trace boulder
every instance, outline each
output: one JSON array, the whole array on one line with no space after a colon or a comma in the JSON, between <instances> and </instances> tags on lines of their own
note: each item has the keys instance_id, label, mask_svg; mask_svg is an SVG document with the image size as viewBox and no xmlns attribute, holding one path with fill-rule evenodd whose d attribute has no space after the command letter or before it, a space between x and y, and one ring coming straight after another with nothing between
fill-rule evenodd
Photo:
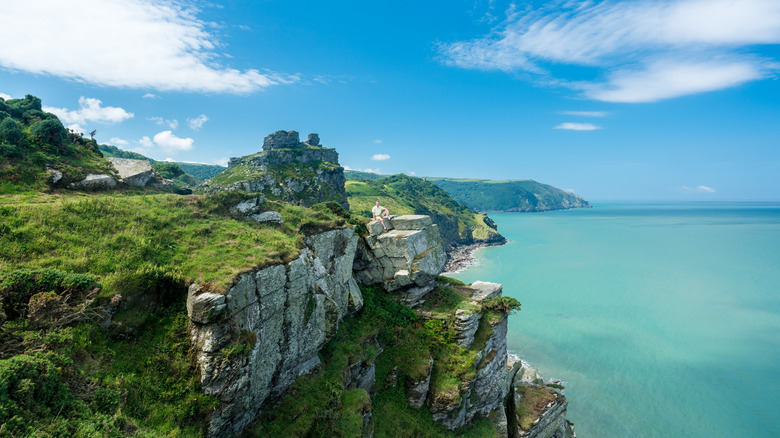
<instances>
[{"instance_id":1,"label":"boulder","mask_svg":"<svg viewBox=\"0 0 780 438\"><path fill-rule=\"evenodd\" d=\"M307 140L305 142L306 145L311 146L320 146L319 142L321 142L317 133L310 133L308 136Z\"/></svg>"},{"instance_id":2,"label":"boulder","mask_svg":"<svg viewBox=\"0 0 780 438\"><path fill-rule=\"evenodd\" d=\"M141 160L111 157L106 158L117 171L123 183L133 186L142 187L146 185L151 179L155 177L155 172L152 168L150 162L146 160Z\"/></svg>"},{"instance_id":3,"label":"boulder","mask_svg":"<svg viewBox=\"0 0 780 438\"><path fill-rule=\"evenodd\" d=\"M112 176L103 174L89 174L85 179L80 181L69 184L69 188L78 188L90 190L95 190L113 188L117 186L117 181Z\"/></svg>"},{"instance_id":4,"label":"boulder","mask_svg":"<svg viewBox=\"0 0 780 438\"><path fill-rule=\"evenodd\" d=\"M275 211L267 211L262 213L253 215L252 214L251 219L259 223L265 223L282 224L283 222L282 217L280 213Z\"/></svg>"}]
</instances>

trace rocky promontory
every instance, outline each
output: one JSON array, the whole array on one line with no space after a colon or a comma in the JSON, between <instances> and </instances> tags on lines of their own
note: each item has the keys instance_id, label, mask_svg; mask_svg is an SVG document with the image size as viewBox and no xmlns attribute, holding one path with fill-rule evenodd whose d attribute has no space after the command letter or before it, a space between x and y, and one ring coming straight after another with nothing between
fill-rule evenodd
<instances>
[{"instance_id":1,"label":"rocky promontory","mask_svg":"<svg viewBox=\"0 0 780 438\"><path fill-rule=\"evenodd\" d=\"M261 193L269 199L277 199L305 206L309 206L323 202L336 202L346 209L349 208L345 188L344 168L339 165L337 152L332 148L322 147L318 134L310 134L305 142L301 142L297 131L278 131L265 137L261 152L238 158L231 158L226 170L201 184L198 189L200 192L211 193L235 190L242 190L248 193Z\"/></svg>"}]
</instances>

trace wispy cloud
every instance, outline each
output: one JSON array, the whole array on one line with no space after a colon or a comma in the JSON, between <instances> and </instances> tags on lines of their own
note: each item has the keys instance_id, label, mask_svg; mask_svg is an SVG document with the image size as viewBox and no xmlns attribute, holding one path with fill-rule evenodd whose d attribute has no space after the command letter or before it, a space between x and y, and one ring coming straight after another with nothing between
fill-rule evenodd
<instances>
[{"instance_id":1,"label":"wispy cloud","mask_svg":"<svg viewBox=\"0 0 780 438\"><path fill-rule=\"evenodd\" d=\"M590 131L602 129L601 127L588 123L564 122L554 127L553 129L563 130L586 131Z\"/></svg>"},{"instance_id":2,"label":"wispy cloud","mask_svg":"<svg viewBox=\"0 0 780 438\"><path fill-rule=\"evenodd\" d=\"M514 7L508 11L508 19L482 38L439 45L444 63L462 68L529 72L539 82L565 86L581 91L586 98L610 102L649 102L686 95L722 89L771 76L778 70L778 63L750 53L751 46L780 43L780 2L772 0L639 0L628 2L603 0L584 2L554 2L547 6L535 9ZM570 77L556 78L550 72L555 65L573 65L593 67L602 72L602 79L581 83Z\"/></svg>"},{"instance_id":3,"label":"wispy cloud","mask_svg":"<svg viewBox=\"0 0 780 438\"><path fill-rule=\"evenodd\" d=\"M200 115L196 117L191 119L189 118L187 119L188 125L192 130L198 130L202 127L205 122L209 120L209 118L204 114L200 114Z\"/></svg>"},{"instance_id":4,"label":"wispy cloud","mask_svg":"<svg viewBox=\"0 0 780 438\"><path fill-rule=\"evenodd\" d=\"M109 143L118 146L125 146L129 145L129 142L120 138L116 137L112 137L111 139L110 137Z\"/></svg>"},{"instance_id":5,"label":"wispy cloud","mask_svg":"<svg viewBox=\"0 0 780 438\"><path fill-rule=\"evenodd\" d=\"M610 113L605 111L563 111L559 114L566 115L584 117L606 117Z\"/></svg>"},{"instance_id":6,"label":"wispy cloud","mask_svg":"<svg viewBox=\"0 0 780 438\"><path fill-rule=\"evenodd\" d=\"M153 116L155 117L147 117L147 121L148 120L152 121L161 126L167 126L172 130L174 130L178 128L179 124L178 120L175 119L171 120L165 119L161 117L157 116Z\"/></svg>"},{"instance_id":7,"label":"wispy cloud","mask_svg":"<svg viewBox=\"0 0 780 438\"><path fill-rule=\"evenodd\" d=\"M256 68L240 70L221 64L220 42L210 30L210 24L197 17L200 12L191 0L146 0L124 1L80 0L77 4L55 0L0 1L0 16L4 18L0 31L0 40L14 43L0 45L0 66L9 69L61 77L103 86L141 88L170 91L213 92L242 94L254 92L275 85L292 83L299 80L297 75L282 74ZM30 29L35 29L35 38L18 38L29 33Z\"/></svg>"},{"instance_id":8,"label":"wispy cloud","mask_svg":"<svg viewBox=\"0 0 780 438\"><path fill-rule=\"evenodd\" d=\"M371 158L371 160L378 161L383 161L388 160L392 157L388 154L374 154Z\"/></svg>"},{"instance_id":9,"label":"wispy cloud","mask_svg":"<svg viewBox=\"0 0 780 438\"><path fill-rule=\"evenodd\" d=\"M0 98L3 98L5 100L11 99L13 98L9 95L5 93L1 93L0 91Z\"/></svg>"},{"instance_id":10,"label":"wispy cloud","mask_svg":"<svg viewBox=\"0 0 780 438\"><path fill-rule=\"evenodd\" d=\"M684 185L679 188L679 190L684 193L696 193L694 192L703 193L715 193L718 191L711 187L704 185L699 185L695 187L691 187L686 185Z\"/></svg>"},{"instance_id":11,"label":"wispy cloud","mask_svg":"<svg viewBox=\"0 0 780 438\"><path fill-rule=\"evenodd\" d=\"M376 144L381 144L382 142L382 140L378 139L376 139L372 141Z\"/></svg>"},{"instance_id":12,"label":"wispy cloud","mask_svg":"<svg viewBox=\"0 0 780 438\"><path fill-rule=\"evenodd\" d=\"M87 98L83 96L79 98L79 104L80 108L77 110L69 110L65 108L48 107L44 106L43 110L57 115L64 123L85 124L90 121L94 122L109 123L118 123L133 117L135 115L119 107L102 106L102 101L95 98Z\"/></svg>"},{"instance_id":13,"label":"wispy cloud","mask_svg":"<svg viewBox=\"0 0 780 438\"><path fill-rule=\"evenodd\" d=\"M155 94L151 93L147 93L143 95L142 98L147 99L160 99L158 98L160 97Z\"/></svg>"}]
</instances>

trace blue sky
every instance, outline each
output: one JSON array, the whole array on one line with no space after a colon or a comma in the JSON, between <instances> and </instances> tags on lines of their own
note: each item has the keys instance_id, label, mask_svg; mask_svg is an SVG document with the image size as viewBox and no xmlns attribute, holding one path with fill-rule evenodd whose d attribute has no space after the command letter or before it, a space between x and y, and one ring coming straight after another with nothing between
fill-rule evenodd
<instances>
[{"instance_id":1,"label":"blue sky","mask_svg":"<svg viewBox=\"0 0 780 438\"><path fill-rule=\"evenodd\" d=\"M218 163L260 150L264 136L279 129L319 133L324 145L338 149L341 163L353 169L432 176L535 180L573 191L590 200L780 200L780 0L672 0L517 2L491 0L324 2L279 0L194 2L190 1L28 0L0 3L0 94L16 98L32 93L75 130L97 130L97 141L140 152L157 159Z\"/></svg>"}]
</instances>

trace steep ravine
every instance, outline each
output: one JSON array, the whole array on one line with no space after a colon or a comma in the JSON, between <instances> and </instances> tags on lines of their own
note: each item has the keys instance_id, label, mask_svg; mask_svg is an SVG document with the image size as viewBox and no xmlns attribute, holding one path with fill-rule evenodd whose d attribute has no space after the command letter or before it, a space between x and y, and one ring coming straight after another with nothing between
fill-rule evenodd
<instances>
[{"instance_id":1,"label":"steep ravine","mask_svg":"<svg viewBox=\"0 0 780 438\"><path fill-rule=\"evenodd\" d=\"M427 327L451 327L455 338L423 358L419 373L407 375L402 385L408 405L418 408L426 406L436 422L453 431L479 418L490 418L500 437L564 437L573 435L565 420L566 398L536 381L516 377L529 375L516 364L509 366L506 344L507 311L494 310L503 288L495 283L476 282L472 285L440 285L437 280L446 260L440 236L429 216L402 216L393 220L391 230L384 232L377 223L369 224L369 234L358 237L350 227L307 236L301 256L289 263L239 274L226 294L209 293L206 285L191 285L187 305L191 334L203 391L221 402L210 418L208 437L227 437L242 430L265 411L278 405L297 377L316 372L323 367L321 349L333 338L344 319L362 314L363 296L358 284L379 286L386 295L415 308L419 322ZM384 371L382 383L377 383L375 362L389 345L381 345L375 332L361 340L360 346L373 352L347 364L342 381L343 390L355 388L354 394L364 394L356 409L359 426L350 436L372 436L385 426L372 418L371 396L379 386L397 388L398 370ZM523 405L523 384L555 397L555 402L532 406L531 413L537 417L526 430L518 426L528 423L529 408ZM457 303L442 307L444 290L458 297ZM462 361L459 369L453 369L443 352Z\"/></svg>"}]
</instances>

